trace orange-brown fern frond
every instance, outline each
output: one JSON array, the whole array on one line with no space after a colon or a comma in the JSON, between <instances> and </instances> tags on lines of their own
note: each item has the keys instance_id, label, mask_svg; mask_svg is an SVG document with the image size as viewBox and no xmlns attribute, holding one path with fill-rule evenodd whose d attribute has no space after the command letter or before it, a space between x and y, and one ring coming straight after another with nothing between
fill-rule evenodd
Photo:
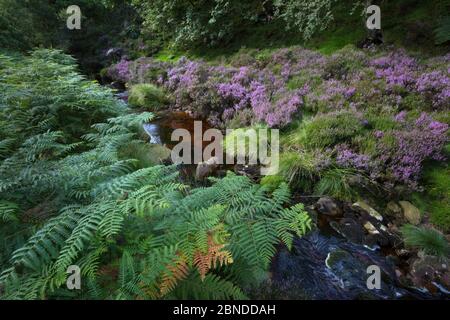
<instances>
[{"instance_id":1,"label":"orange-brown fern frond","mask_svg":"<svg viewBox=\"0 0 450 320\"><path fill-rule=\"evenodd\" d=\"M168 271L163 274L162 279L160 286L160 294L162 297L174 289L178 281L185 279L188 275L189 271L189 267L184 258L180 256L175 262L167 266Z\"/></svg>"},{"instance_id":2,"label":"orange-brown fern frond","mask_svg":"<svg viewBox=\"0 0 450 320\"><path fill-rule=\"evenodd\" d=\"M217 264L221 265L219 266L230 264L233 262L232 256L230 252L226 250L222 250L225 246L225 244L216 244L212 235L208 235L208 251L205 253L199 250L196 251L194 258L194 265L199 271L202 281L211 268L216 268Z\"/></svg>"}]
</instances>

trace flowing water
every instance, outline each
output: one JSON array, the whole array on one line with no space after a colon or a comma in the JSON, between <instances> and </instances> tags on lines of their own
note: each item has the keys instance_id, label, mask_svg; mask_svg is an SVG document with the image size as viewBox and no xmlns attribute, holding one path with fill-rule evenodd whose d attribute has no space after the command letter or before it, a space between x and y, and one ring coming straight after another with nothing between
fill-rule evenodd
<instances>
[{"instance_id":1,"label":"flowing water","mask_svg":"<svg viewBox=\"0 0 450 320\"><path fill-rule=\"evenodd\" d=\"M277 253L272 265L272 284L281 297L293 299L297 296L313 299L421 299L431 298L427 294L415 289L405 288L396 281L394 266L380 251L371 250L361 245L357 245L336 236L327 235L317 230L300 239L296 239L290 252L284 248ZM367 280L369 275L366 268L371 265L379 266L381 273L381 288L369 290L367 286Z\"/></svg>"}]
</instances>

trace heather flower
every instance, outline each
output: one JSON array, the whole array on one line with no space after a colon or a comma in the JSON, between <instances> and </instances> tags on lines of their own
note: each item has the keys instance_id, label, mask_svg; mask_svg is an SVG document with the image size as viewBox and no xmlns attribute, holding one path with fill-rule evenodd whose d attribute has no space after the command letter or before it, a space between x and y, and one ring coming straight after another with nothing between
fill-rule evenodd
<instances>
[{"instance_id":1,"label":"heather flower","mask_svg":"<svg viewBox=\"0 0 450 320\"><path fill-rule=\"evenodd\" d=\"M407 113L406 111L401 111L401 112L397 114L394 118L395 121L400 123L405 122L405 120Z\"/></svg>"},{"instance_id":2,"label":"heather flower","mask_svg":"<svg viewBox=\"0 0 450 320\"><path fill-rule=\"evenodd\" d=\"M416 85L416 90L427 98L432 102L433 107L438 108L442 106L448 106L450 103L450 78L441 71L432 71L434 72L425 73L420 76L417 80Z\"/></svg>"},{"instance_id":3,"label":"heather flower","mask_svg":"<svg viewBox=\"0 0 450 320\"><path fill-rule=\"evenodd\" d=\"M108 71L109 76L114 79L117 79L123 82L128 82L130 78L130 71L129 73L130 62L126 57L122 57L122 58L119 63L111 67Z\"/></svg>"},{"instance_id":4,"label":"heather flower","mask_svg":"<svg viewBox=\"0 0 450 320\"><path fill-rule=\"evenodd\" d=\"M378 139L380 139L384 137L384 133L382 131L378 130L377 130L375 131L374 132L374 136Z\"/></svg>"},{"instance_id":5,"label":"heather flower","mask_svg":"<svg viewBox=\"0 0 450 320\"><path fill-rule=\"evenodd\" d=\"M337 152L336 163L343 167L352 167L356 169L363 170L369 170L369 165L370 157L366 155L356 153L351 150L347 148L348 147L344 145L337 147Z\"/></svg>"},{"instance_id":6,"label":"heather flower","mask_svg":"<svg viewBox=\"0 0 450 320\"><path fill-rule=\"evenodd\" d=\"M422 113L420 117L414 122L414 125L406 124L402 130L396 130L393 135L396 140L396 145L390 150L383 150L391 155L391 161L389 167L396 179L409 185L415 188L424 161L428 159L432 159L440 161L444 160L441 150L447 142L447 137L448 125L434 120L426 113Z\"/></svg>"},{"instance_id":7,"label":"heather flower","mask_svg":"<svg viewBox=\"0 0 450 320\"><path fill-rule=\"evenodd\" d=\"M415 59L408 56L402 51L397 51L399 52L394 52L386 56L375 59L371 61L370 65L375 68L375 73L377 78L385 79L389 89L395 86L400 86L406 88L412 87L415 82L415 73L418 67L417 63Z\"/></svg>"}]
</instances>

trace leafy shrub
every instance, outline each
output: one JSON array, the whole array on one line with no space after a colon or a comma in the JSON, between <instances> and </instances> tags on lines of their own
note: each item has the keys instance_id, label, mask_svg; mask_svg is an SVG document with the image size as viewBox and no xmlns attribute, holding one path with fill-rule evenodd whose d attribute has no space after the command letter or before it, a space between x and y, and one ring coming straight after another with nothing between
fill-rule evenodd
<instances>
[{"instance_id":1,"label":"leafy shrub","mask_svg":"<svg viewBox=\"0 0 450 320\"><path fill-rule=\"evenodd\" d=\"M406 245L409 246L418 248L422 250L426 253L432 255L443 257L447 257L450 252L450 248L449 244L443 235L435 229L422 227L418 227L411 225L406 225L401 228L402 234Z\"/></svg>"},{"instance_id":2,"label":"leafy shrub","mask_svg":"<svg viewBox=\"0 0 450 320\"><path fill-rule=\"evenodd\" d=\"M167 1L159 0L150 2L141 0L134 0L133 2L140 12L145 22L144 24L148 33L155 34L164 39L172 39L177 46L188 47L194 45L208 45L213 46L230 40L239 31L258 20L259 15L264 12L264 5L257 1L235 2L237 1L211 2L199 2Z\"/></svg>"},{"instance_id":3,"label":"leafy shrub","mask_svg":"<svg viewBox=\"0 0 450 320\"><path fill-rule=\"evenodd\" d=\"M168 99L165 94L163 90L151 84L138 84L131 87L129 95L128 102L133 106L138 107L142 107L151 111L156 111L162 109L168 103Z\"/></svg>"},{"instance_id":4,"label":"leafy shrub","mask_svg":"<svg viewBox=\"0 0 450 320\"><path fill-rule=\"evenodd\" d=\"M435 40L436 44L443 44L449 41L450 41L450 16L448 16L441 19L440 20L435 30Z\"/></svg>"},{"instance_id":5,"label":"leafy shrub","mask_svg":"<svg viewBox=\"0 0 450 320\"><path fill-rule=\"evenodd\" d=\"M333 18L332 9L335 1L319 0L321 1L313 0L302 1L288 0L286 1L275 1L274 5L278 10L277 14L286 21L288 27L296 29L302 33L304 39L309 40L315 32L325 30Z\"/></svg>"}]
</instances>

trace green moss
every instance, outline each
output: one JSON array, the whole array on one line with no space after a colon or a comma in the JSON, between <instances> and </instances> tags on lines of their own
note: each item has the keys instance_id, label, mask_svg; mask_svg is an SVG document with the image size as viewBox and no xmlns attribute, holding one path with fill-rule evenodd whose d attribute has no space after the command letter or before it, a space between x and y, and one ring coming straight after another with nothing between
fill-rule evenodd
<instances>
[{"instance_id":1,"label":"green moss","mask_svg":"<svg viewBox=\"0 0 450 320\"><path fill-rule=\"evenodd\" d=\"M142 107L151 111L156 111L162 109L168 103L168 99L165 94L163 90L153 85L149 84L138 84L131 87L128 100L130 105L136 107Z\"/></svg>"},{"instance_id":2,"label":"green moss","mask_svg":"<svg viewBox=\"0 0 450 320\"><path fill-rule=\"evenodd\" d=\"M162 160L164 160L170 157L170 150L162 145L146 143L138 140L136 140L122 147L119 151L119 157L122 159L137 159L137 168L144 168L149 167L160 164Z\"/></svg>"},{"instance_id":3,"label":"green moss","mask_svg":"<svg viewBox=\"0 0 450 320\"><path fill-rule=\"evenodd\" d=\"M425 193L423 197L427 204L427 211L430 215L431 222L444 231L450 231L450 169L447 167L437 167L433 164L429 164L426 168L423 175L423 183L425 187Z\"/></svg>"},{"instance_id":4,"label":"green moss","mask_svg":"<svg viewBox=\"0 0 450 320\"><path fill-rule=\"evenodd\" d=\"M258 145L266 143L269 144L270 140L270 130L266 137L268 139L264 142L263 136L259 136L259 129L266 129L267 127L261 124L258 124L251 127L234 129L231 133L228 133L225 137L223 141L223 145L226 152L233 152L234 155L237 156L248 158L258 159ZM251 145L257 147L250 150L250 141L253 141ZM243 145L239 141L244 141L244 148L238 147ZM255 135L251 134L255 131Z\"/></svg>"}]
</instances>

